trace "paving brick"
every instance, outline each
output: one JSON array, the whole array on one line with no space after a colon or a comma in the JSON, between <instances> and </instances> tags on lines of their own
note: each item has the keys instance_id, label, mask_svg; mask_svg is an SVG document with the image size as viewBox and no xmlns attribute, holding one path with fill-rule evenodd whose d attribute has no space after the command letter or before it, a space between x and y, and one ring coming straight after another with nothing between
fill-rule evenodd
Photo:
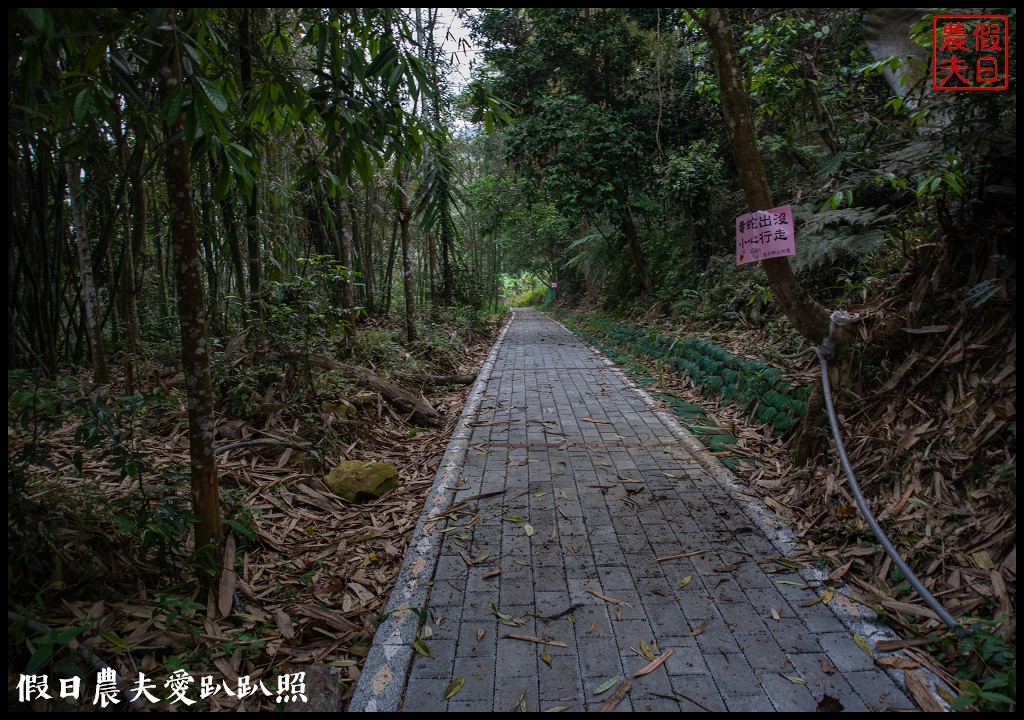
<instances>
[{"instance_id":1,"label":"paving brick","mask_svg":"<svg viewBox=\"0 0 1024 720\"><path fill-rule=\"evenodd\" d=\"M767 573L778 565L756 561L780 553L743 507L747 499L705 468L718 462L709 455L697 459L668 414L650 411L649 399L620 372L565 329L534 310L518 310L481 374L442 467L459 467L455 486L434 488L442 501L479 513L472 527L445 534L413 539L409 548L429 547L431 576L404 568L395 597L421 597L431 609L430 659L410 649L420 629L415 622L393 627L385 620L370 653L349 710L410 711L439 712L507 712L518 708L521 697L529 712L567 706L572 711L597 710L613 690L594 697L593 690L608 679L638 670L648 662L636 653L643 641L670 655L653 673L638 678L616 712L812 712L825 694L838 699L847 711L912 708L904 692L861 651L830 606L801 607L822 590L778 584L779 580L800 580L799 573ZM494 608L524 621L518 628L499 624ZM448 701L443 697L453 677L466 678L461 690ZM564 642L564 647L505 637L509 633ZM475 558L485 551L492 555L484 564L468 566L460 553ZM507 517L520 516L531 524L533 535ZM790 683L781 672L805 679L808 685ZM825 656L838 671L822 672ZM660 562L659 558L687 553L699 554ZM596 597L590 590L617 600L618 604ZM426 594L416 583L433 582Z\"/></svg>"}]
</instances>

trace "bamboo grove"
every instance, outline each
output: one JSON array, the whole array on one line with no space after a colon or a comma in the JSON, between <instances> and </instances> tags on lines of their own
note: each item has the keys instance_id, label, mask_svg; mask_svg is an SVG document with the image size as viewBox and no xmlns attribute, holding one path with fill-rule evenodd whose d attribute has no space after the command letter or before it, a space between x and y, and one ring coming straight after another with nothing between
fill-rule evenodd
<instances>
[{"instance_id":1,"label":"bamboo grove","mask_svg":"<svg viewBox=\"0 0 1024 720\"><path fill-rule=\"evenodd\" d=\"M141 337L152 338L174 326L183 290L173 271L174 200L164 170L164 149L181 140L190 157L182 179L193 199L204 314L213 338L257 320L282 282L309 274L318 263L329 268L340 322L351 330L358 315L409 310L408 334L415 335L415 307L464 299L466 287L492 285L466 281L466 272L492 273L496 258L473 237L456 239L456 197L446 94L433 33L436 10L417 23L394 9L297 10L244 8L169 12L92 9L10 11L8 170L9 234L8 367L37 367L52 376L68 365L90 361L98 383L106 380L111 359L123 363L130 392ZM160 87L161 73L174 52L180 57L181 82Z\"/></svg>"}]
</instances>

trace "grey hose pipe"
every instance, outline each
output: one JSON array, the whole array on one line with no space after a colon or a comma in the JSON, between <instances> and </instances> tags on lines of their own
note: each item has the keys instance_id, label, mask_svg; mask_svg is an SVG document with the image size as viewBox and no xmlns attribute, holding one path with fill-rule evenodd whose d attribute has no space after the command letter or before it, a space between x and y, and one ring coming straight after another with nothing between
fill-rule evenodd
<instances>
[{"instance_id":1,"label":"grey hose pipe","mask_svg":"<svg viewBox=\"0 0 1024 720\"><path fill-rule=\"evenodd\" d=\"M941 621L952 629L959 629L959 624L922 583L900 556L887 537L867 505L852 469L841 438L837 418L833 404L827 366L827 361L834 353L833 336L835 325L853 323L860 316L842 311L834 311L831 316L829 335L816 350L822 371L823 392L830 424L840 461L859 509L887 554L906 579L929 607L934 611Z\"/></svg>"}]
</instances>

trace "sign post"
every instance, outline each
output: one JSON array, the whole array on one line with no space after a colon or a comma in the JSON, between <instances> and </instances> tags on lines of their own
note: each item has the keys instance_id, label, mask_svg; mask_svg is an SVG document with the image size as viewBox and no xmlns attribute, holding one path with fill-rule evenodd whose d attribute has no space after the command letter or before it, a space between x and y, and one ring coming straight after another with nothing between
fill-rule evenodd
<instances>
[{"instance_id":1,"label":"sign post","mask_svg":"<svg viewBox=\"0 0 1024 720\"><path fill-rule=\"evenodd\" d=\"M762 211L757 211L736 217L736 264L740 265L772 258L795 255L795 238L791 205L785 205L780 207Z\"/></svg>"}]
</instances>

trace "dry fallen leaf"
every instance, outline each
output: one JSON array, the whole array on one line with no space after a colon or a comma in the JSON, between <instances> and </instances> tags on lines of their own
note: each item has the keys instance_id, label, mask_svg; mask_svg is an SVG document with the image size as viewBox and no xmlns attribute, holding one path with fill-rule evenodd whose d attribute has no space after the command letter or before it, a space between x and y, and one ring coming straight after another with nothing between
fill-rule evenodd
<instances>
[{"instance_id":1,"label":"dry fallen leaf","mask_svg":"<svg viewBox=\"0 0 1024 720\"><path fill-rule=\"evenodd\" d=\"M771 608L770 612L773 619L777 621L781 621L781 616L778 610L774 608Z\"/></svg>"},{"instance_id":2,"label":"dry fallen leaf","mask_svg":"<svg viewBox=\"0 0 1024 720\"><path fill-rule=\"evenodd\" d=\"M920 664L899 656L884 656L877 658L877 662L881 665L896 668L902 670L910 670L920 668Z\"/></svg>"},{"instance_id":3,"label":"dry fallen leaf","mask_svg":"<svg viewBox=\"0 0 1024 720\"><path fill-rule=\"evenodd\" d=\"M549 666L552 666L552 657L550 653L546 650L542 650L540 654L540 659L544 662Z\"/></svg>"},{"instance_id":4,"label":"dry fallen leaf","mask_svg":"<svg viewBox=\"0 0 1024 720\"><path fill-rule=\"evenodd\" d=\"M874 654L871 648L867 642L862 636L858 634L854 634L854 640L860 649L866 653L869 657L874 658Z\"/></svg>"},{"instance_id":5,"label":"dry fallen leaf","mask_svg":"<svg viewBox=\"0 0 1024 720\"><path fill-rule=\"evenodd\" d=\"M516 711L521 712L527 712L527 706L526 702L525 691L520 697L516 707Z\"/></svg>"},{"instance_id":6,"label":"dry fallen leaf","mask_svg":"<svg viewBox=\"0 0 1024 720\"><path fill-rule=\"evenodd\" d=\"M274 613L275 622L281 634L285 639L290 640L295 637L294 626L289 616L281 608L277 608Z\"/></svg>"},{"instance_id":7,"label":"dry fallen leaf","mask_svg":"<svg viewBox=\"0 0 1024 720\"><path fill-rule=\"evenodd\" d=\"M632 684L631 679L627 677L619 684L614 693L607 698L603 704L599 707L598 712L613 712L630 691Z\"/></svg>"},{"instance_id":8,"label":"dry fallen leaf","mask_svg":"<svg viewBox=\"0 0 1024 720\"><path fill-rule=\"evenodd\" d=\"M943 712L943 708L933 696L929 690L923 676L919 670L904 672L904 677L908 689L920 709L926 712Z\"/></svg>"},{"instance_id":9,"label":"dry fallen leaf","mask_svg":"<svg viewBox=\"0 0 1024 720\"><path fill-rule=\"evenodd\" d=\"M653 651L646 641L641 640L640 645L640 652L646 659L650 661L655 659L655 655Z\"/></svg>"},{"instance_id":10,"label":"dry fallen leaf","mask_svg":"<svg viewBox=\"0 0 1024 720\"><path fill-rule=\"evenodd\" d=\"M674 649L669 649L662 655L658 657L652 662L631 676L635 678L648 674L654 670L662 664L674 653Z\"/></svg>"},{"instance_id":11,"label":"dry fallen leaf","mask_svg":"<svg viewBox=\"0 0 1024 720\"><path fill-rule=\"evenodd\" d=\"M476 638L478 642L483 639L486 633L486 629L482 628L478 628L476 631Z\"/></svg>"},{"instance_id":12,"label":"dry fallen leaf","mask_svg":"<svg viewBox=\"0 0 1024 720\"><path fill-rule=\"evenodd\" d=\"M829 580L837 580L845 575L850 569L852 566L853 562L852 560L832 571L829 575Z\"/></svg>"},{"instance_id":13,"label":"dry fallen leaf","mask_svg":"<svg viewBox=\"0 0 1024 720\"><path fill-rule=\"evenodd\" d=\"M681 634L686 637L695 637L703 632L707 627L709 623L709 619L702 623L695 629L689 632Z\"/></svg>"}]
</instances>

